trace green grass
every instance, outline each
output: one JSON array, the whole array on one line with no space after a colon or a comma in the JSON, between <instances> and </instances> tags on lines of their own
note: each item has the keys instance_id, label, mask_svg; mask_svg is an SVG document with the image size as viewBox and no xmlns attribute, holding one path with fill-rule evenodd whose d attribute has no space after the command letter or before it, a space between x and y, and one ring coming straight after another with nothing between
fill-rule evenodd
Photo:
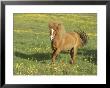
<instances>
[{"instance_id":1,"label":"green grass","mask_svg":"<svg viewBox=\"0 0 110 88\"><path fill-rule=\"evenodd\" d=\"M14 49L13 68L13 74L16 75L97 75L97 19L96 21L97 17L96 14L16 14L18 13L14 14L14 33L13 31L14 39ZM67 32L72 31L70 32L77 30L83 30L87 33L89 37L87 45L82 48L81 47L78 51L77 59L77 63L73 65L69 64L70 56L68 52L66 53L60 53L60 54L57 59L55 64L51 64L51 50L49 33L48 24L49 20L51 20L52 19L56 19L62 21L65 27L65 29Z\"/></svg>"}]
</instances>

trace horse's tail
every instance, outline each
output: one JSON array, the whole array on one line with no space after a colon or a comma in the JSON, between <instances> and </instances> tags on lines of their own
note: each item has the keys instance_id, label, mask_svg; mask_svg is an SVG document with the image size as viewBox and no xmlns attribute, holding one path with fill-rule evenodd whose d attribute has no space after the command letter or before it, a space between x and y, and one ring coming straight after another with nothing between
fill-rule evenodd
<instances>
[{"instance_id":1,"label":"horse's tail","mask_svg":"<svg viewBox=\"0 0 110 88\"><path fill-rule=\"evenodd\" d=\"M77 32L79 35L81 39L81 44L82 46L86 45L88 41L88 37L86 33L83 31L77 31Z\"/></svg>"}]
</instances>

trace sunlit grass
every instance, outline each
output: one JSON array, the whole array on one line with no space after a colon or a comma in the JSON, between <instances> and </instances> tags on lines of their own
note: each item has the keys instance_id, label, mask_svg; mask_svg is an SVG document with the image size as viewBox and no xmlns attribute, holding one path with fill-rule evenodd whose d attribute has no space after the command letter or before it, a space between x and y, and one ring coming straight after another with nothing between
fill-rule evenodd
<instances>
[{"instance_id":1,"label":"sunlit grass","mask_svg":"<svg viewBox=\"0 0 110 88\"><path fill-rule=\"evenodd\" d=\"M14 65L13 71L14 69L14 75L96 75L97 73L97 39L96 14L14 14L14 47L13 45L14 50L13 67ZM77 63L74 65L69 64L70 56L68 52L64 53L60 53L60 54L57 59L55 64L51 64L51 49L49 33L48 26L48 21L52 19L57 19L62 21L65 27L66 31L71 31L78 30L80 29L85 31L89 37L88 42L88 44L82 48L81 47L78 51L77 59Z\"/></svg>"}]
</instances>

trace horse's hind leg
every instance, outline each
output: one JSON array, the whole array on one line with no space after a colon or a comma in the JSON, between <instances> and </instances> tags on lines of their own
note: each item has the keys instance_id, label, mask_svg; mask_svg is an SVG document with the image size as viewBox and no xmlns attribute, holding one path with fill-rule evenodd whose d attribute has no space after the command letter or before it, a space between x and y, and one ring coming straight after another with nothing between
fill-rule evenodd
<instances>
[{"instance_id":1,"label":"horse's hind leg","mask_svg":"<svg viewBox=\"0 0 110 88\"><path fill-rule=\"evenodd\" d=\"M77 51L77 47L75 47L70 50L71 59L70 63L73 64L76 62L76 57Z\"/></svg>"},{"instance_id":2,"label":"horse's hind leg","mask_svg":"<svg viewBox=\"0 0 110 88\"><path fill-rule=\"evenodd\" d=\"M71 61L70 59L70 64L73 64L73 59L74 53L74 49L73 47L70 51Z\"/></svg>"}]
</instances>

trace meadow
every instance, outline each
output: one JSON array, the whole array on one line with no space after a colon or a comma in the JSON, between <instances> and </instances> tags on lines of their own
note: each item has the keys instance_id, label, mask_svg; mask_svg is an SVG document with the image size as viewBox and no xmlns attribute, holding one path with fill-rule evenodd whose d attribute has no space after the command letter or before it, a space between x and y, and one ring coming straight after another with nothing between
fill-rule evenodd
<instances>
[{"instance_id":1,"label":"meadow","mask_svg":"<svg viewBox=\"0 0 110 88\"><path fill-rule=\"evenodd\" d=\"M97 31L97 14L93 13L93 14L88 13L76 14L52 14L28 14L18 13L14 13L14 20L13 41L13 58L13 74L16 75L97 75ZM51 51L52 53L51 47L51 43L49 34L48 23L51 19L58 20L62 21L66 31L69 32L75 31L82 30L86 32L88 36L88 43L82 48L78 49L77 60L76 64L71 64L69 63L70 59L70 56L68 52L63 52L58 56L55 64L51 64Z\"/></svg>"}]
</instances>

